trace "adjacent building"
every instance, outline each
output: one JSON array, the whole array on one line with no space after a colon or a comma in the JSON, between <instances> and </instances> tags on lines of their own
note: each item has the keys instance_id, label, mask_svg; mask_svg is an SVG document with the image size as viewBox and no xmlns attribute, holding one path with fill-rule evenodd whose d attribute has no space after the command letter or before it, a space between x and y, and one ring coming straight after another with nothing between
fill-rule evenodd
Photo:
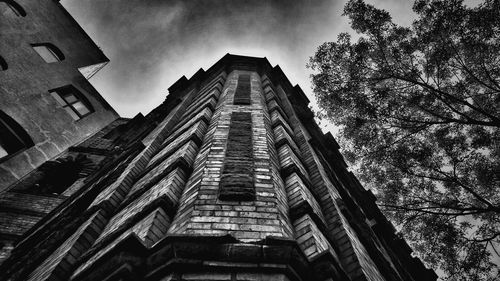
<instances>
[{"instance_id":1,"label":"adjacent building","mask_svg":"<svg viewBox=\"0 0 500 281\"><path fill-rule=\"evenodd\" d=\"M107 58L62 6L58 1L40 0L0 0L0 160L0 192L4 191L12 184L25 176L46 161L50 160L64 151L70 146L80 142L98 131L118 117L117 113L112 108L91 85L87 80L108 62Z\"/></svg>"},{"instance_id":2,"label":"adjacent building","mask_svg":"<svg viewBox=\"0 0 500 281\"><path fill-rule=\"evenodd\" d=\"M411 249L398 235L376 206L373 194L363 188L347 167L331 134L323 134L308 107L309 100L298 86L293 86L279 67L270 65L266 58L245 57L228 54L207 70L200 69L191 79L183 77L170 87L165 102L145 116L139 115L130 120L119 119L80 145L70 148L67 162L78 162L82 164L65 166L64 174L79 174L61 184L55 181L38 185L69 197L16 242L16 247L0 267L0 280L200 280L368 280L372 281L393 280L436 280L436 275L411 254ZM38 186L35 176L27 185L17 185L17 190ZM54 173L63 168L52 164Z\"/></svg>"},{"instance_id":3,"label":"adjacent building","mask_svg":"<svg viewBox=\"0 0 500 281\"><path fill-rule=\"evenodd\" d=\"M5 0L0 2L0 263L8 256L14 245L23 234L54 208L64 201L76 189L68 190L64 188L78 180L83 180L104 158L103 154L109 147L101 147L93 150L93 154L69 152L68 148L82 142L118 118L117 114L87 80L107 63L108 59L77 23L56 0ZM126 121L120 118L115 124Z\"/></svg>"}]
</instances>

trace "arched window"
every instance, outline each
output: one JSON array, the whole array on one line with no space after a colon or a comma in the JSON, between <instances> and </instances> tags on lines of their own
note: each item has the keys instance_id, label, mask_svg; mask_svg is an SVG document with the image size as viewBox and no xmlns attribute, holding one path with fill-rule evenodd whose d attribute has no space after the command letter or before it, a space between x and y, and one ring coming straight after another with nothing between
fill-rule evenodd
<instances>
[{"instance_id":1,"label":"arched window","mask_svg":"<svg viewBox=\"0 0 500 281\"><path fill-rule=\"evenodd\" d=\"M6 4L17 16L24 17L26 16L26 12L25 11L16 1L12 0L0 0L0 2L2 2Z\"/></svg>"},{"instance_id":2,"label":"arched window","mask_svg":"<svg viewBox=\"0 0 500 281\"><path fill-rule=\"evenodd\" d=\"M35 44L31 44L31 45L36 52L43 58L45 62L50 63L57 62L61 61L65 59L65 57L61 50L54 45L50 43L39 43Z\"/></svg>"},{"instance_id":3,"label":"arched window","mask_svg":"<svg viewBox=\"0 0 500 281\"><path fill-rule=\"evenodd\" d=\"M31 138L21 126L4 112L0 111L0 160L4 159L8 156L23 150L30 147L34 145L34 144Z\"/></svg>"},{"instance_id":4,"label":"arched window","mask_svg":"<svg viewBox=\"0 0 500 281\"><path fill-rule=\"evenodd\" d=\"M0 70L6 70L8 69L8 65L6 61L4 60L2 56L0 56Z\"/></svg>"},{"instance_id":5,"label":"arched window","mask_svg":"<svg viewBox=\"0 0 500 281\"><path fill-rule=\"evenodd\" d=\"M71 85L70 85L59 88L50 91L51 94L56 100L66 111L74 120L78 120L90 114L94 111L90 103L83 94Z\"/></svg>"}]
</instances>

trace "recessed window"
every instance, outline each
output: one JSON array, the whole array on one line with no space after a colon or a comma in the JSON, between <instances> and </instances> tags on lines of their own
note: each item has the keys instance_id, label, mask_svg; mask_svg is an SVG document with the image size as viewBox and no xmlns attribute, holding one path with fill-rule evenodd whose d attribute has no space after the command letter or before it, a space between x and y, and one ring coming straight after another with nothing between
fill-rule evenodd
<instances>
[{"instance_id":1,"label":"recessed window","mask_svg":"<svg viewBox=\"0 0 500 281\"><path fill-rule=\"evenodd\" d=\"M26 13L24 9L16 2L12 0L0 0L0 2L2 2L6 4L13 12L16 15L20 17L25 17L26 15Z\"/></svg>"},{"instance_id":2,"label":"recessed window","mask_svg":"<svg viewBox=\"0 0 500 281\"><path fill-rule=\"evenodd\" d=\"M75 157L69 156L46 162L37 169L22 180L13 189L12 191L32 194L53 195L61 195L79 179L86 177L97 168L92 161L82 154Z\"/></svg>"},{"instance_id":3,"label":"recessed window","mask_svg":"<svg viewBox=\"0 0 500 281\"><path fill-rule=\"evenodd\" d=\"M82 93L78 91L75 87L71 86L66 86L50 91L50 92L53 97L66 111L74 120L78 120L88 115L94 111L89 102Z\"/></svg>"},{"instance_id":4,"label":"recessed window","mask_svg":"<svg viewBox=\"0 0 500 281\"><path fill-rule=\"evenodd\" d=\"M5 112L0 111L0 159L5 158L6 156L14 154L25 149L34 145L32 139L20 125L10 117L4 113Z\"/></svg>"},{"instance_id":5,"label":"recessed window","mask_svg":"<svg viewBox=\"0 0 500 281\"><path fill-rule=\"evenodd\" d=\"M3 59L4 58L0 56L0 70L7 70L8 68L7 62Z\"/></svg>"},{"instance_id":6,"label":"recessed window","mask_svg":"<svg viewBox=\"0 0 500 281\"><path fill-rule=\"evenodd\" d=\"M126 132L128 128L128 124L126 123L117 126L104 135L103 138L106 139L113 141L115 141Z\"/></svg>"},{"instance_id":7,"label":"recessed window","mask_svg":"<svg viewBox=\"0 0 500 281\"><path fill-rule=\"evenodd\" d=\"M61 61L65 59L64 54L54 45L50 43L41 43L39 44L31 44L31 45L36 52L42 57L44 61L48 63L52 63Z\"/></svg>"},{"instance_id":8,"label":"recessed window","mask_svg":"<svg viewBox=\"0 0 500 281\"><path fill-rule=\"evenodd\" d=\"M252 132L252 117L250 112L232 112L230 120L226 151L221 179L219 183L220 188L219 195L219 200L232 201L251 201L255 199L256 193L254 185L254 166L253 155Z\"/></svg>"}]
</instances>

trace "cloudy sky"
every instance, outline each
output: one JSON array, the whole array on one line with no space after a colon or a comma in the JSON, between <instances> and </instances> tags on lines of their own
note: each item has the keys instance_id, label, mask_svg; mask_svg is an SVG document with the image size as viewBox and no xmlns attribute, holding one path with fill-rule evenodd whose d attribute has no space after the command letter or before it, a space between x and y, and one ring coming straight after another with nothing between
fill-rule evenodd
<instances>
[{"instance_id":1,"label":"cloudy sky","mask_svg":"<svg viewBox=\"0 0 500 281\"><path fill-rule=\"evenodd\" d=\"M169 86L183 75L189 78L200 68L208 68L227 53L263 57L267 57L272 65L279 64L292 83L299 84L306 94L313 100L309 76L311 71L304 66L322 42L335 40L339 32L350 31L347 18L341 16L345 0L302 0L296 1L278 0L274 1L212 0L189 1L159 0L63 0L62 3L109 58L111 62L90 80L94 86L123 117L131 117L140 112L146 114L164 100ZM414 15L411 9L411 1L403 0L372 0L368 2L390 11L397 23L408 25Z\"/></svg>"}]
</instances>

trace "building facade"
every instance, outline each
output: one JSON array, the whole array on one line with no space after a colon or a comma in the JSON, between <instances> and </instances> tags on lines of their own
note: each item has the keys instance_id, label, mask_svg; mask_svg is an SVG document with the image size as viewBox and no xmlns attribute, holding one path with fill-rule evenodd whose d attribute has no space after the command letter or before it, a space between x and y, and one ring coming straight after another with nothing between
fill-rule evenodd
<instances>
[{"instance_id":1,"label":"building facade","mask_svg":"<svg viewBox=\"0 0 500 281\"><path fill-rule=\"evenodd\" d=\"M80 150L68 149L94 135L112 122L107 130L129 120L120 119L113 109L89 83L88 79L108 63L108 59L57 0L6 0L0 2L0 263L7 257L14 246L24 233L78 189L79 184L111 154L117 154L105 144L110 140L104 140L92 150L84 149L86 142L78 146Z\"/></svg>"},{"instance_id":2,"label":"building facade","mask_svg":"<svg viewBox=\"0 0 500 281\"><path fill-rule=\"evenodd\" d=\"M6 190L9 186L37 168L43 163L62 153L69 147L89 137L117 118L117 114L113 109L90 84L87 80L109 61L102 52L61 5L59 1L39 0L0 0L0 161L0 193Z\"/></svg>"},{"instance_id":3,"label":"building facade","mask_svg":"<svg viewBox=\"0 0 500 281\"><path fill-rule=\"evenodd\" d=\"M0 280L295 280L436 280L436 275L411 254L411 250L381 213L371 192L364 189L347 167L332 136L321 132L308 105L309 101L300 88L291 84L278 66L272 67L266 59L238 56L228 54L206 71L201 69L190 79L183 77L170 87L165 102L147 115L124 121L99 133L83 148L72 148L76 152L95 153L105 138L116 148L85 179L57 189L72 194L20 239L10 257L0 267Z\"/></svg>"}]
</instances>

